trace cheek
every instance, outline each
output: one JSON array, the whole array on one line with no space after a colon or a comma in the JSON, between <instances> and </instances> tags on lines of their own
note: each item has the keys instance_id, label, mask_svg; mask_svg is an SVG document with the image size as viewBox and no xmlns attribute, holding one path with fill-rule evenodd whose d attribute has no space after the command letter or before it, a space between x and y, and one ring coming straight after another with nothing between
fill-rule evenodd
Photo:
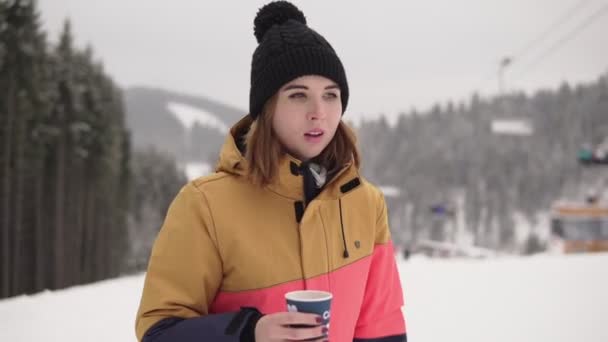
<instances>
[{"instance_id":1,"label":"cheek","mask_svg":"<svg viewBox=\"0 0 608 342\"><path fill-rule=\"evenodd\" d=\"M296 129L298 125L297 121L300 116L297 107L291 104L280 101L277 106L276 110L274 114L273 123L275 130L280 131L284 133L288 133L292 132Z\"/></svg>"},{"instance_id":2,"label":"cheek","mask_svg":"<svg viewBox=\"0 0 608 342\"><path fill-rule=\"evenodd\" d=\"M340 111L336 113L332 113L332 114L328 121L331 128L334 132L336 130L341 120L342 115L341 111Z\"/></svg>"},{"instance_id":3,"label":"cheek","mask_svg":"<svg viewBox=\"0 0 608 342\"><path fill-rule=\"evenodd\" d=\"M328 111L328 118L329 116L332 121L338 120L339 121L342 115L342 106L340 100L335 100L337 101L333 102L329 110Z\"/></svg>"},{"instance_id":4,"label":"cheek","mask_svg":"<svg viewBox=\"0 0 608 342\"><path fill-rule=\"evenodd\" d=\"M292 138L296 133L294 128L293 121L284 116L275 116L273 120L273 128L275 133L281 144L285 145L289 145L289 142L294 139Z\"/></svg>"},{"instance_id":5,"label":"cheek","mask_svg":"<svg viewBox=\"0 0 608 342\"><path fill-rule=\"evenodd\" d=\"M288 118L284 116L279 116L281 117L276 117L274 123L274 127L275 131L280 132L281 135L285 135L290 133L293 129L293 123Z\"/></svg>"}]
</instances>

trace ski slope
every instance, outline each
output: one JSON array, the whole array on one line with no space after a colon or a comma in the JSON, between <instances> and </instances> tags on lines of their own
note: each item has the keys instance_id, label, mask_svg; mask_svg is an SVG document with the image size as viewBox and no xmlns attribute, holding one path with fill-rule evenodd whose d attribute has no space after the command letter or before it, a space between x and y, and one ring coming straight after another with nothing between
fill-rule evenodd
<instances>
[{"instance_id":1,"label":"ski slope","mask_svg":"<svg viewBox=\"0 0 608 342\"><path fill-rule=\"evenodd\" d=\"M398 260L406 301L405 311L410 342L431 342L452 341L475 342L569 342L573 341L596 342L608 342L608 254L566 256L550 255L516 258L482 259L478 260L464 259L439 260L414 257L408 261ZM137 275L59 291L0 300L0 341L36 341L79 342L134 341L134 318L142 286L143 276Z\"/></svg>"}]
</instances>

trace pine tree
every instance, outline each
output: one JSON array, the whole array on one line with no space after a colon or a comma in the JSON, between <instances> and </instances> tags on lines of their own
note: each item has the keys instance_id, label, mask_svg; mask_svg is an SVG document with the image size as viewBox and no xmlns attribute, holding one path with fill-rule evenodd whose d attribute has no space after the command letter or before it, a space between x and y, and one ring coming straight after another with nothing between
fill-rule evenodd
<instances>
[{"instance_id":1,"label":"pine tree","mask_svg":"<svg viewBox=\"0 0 608 342\"><path fill-rule=\"evenodd\" d=\"M1 137L3 144L0 160L2 167L0 173L1 183L0 208L2 219L1 227L2 231L2 289L1 294L5 296L16 293L22 289L33 289L33 278L22 272L22 268L31 266L34 260L25 251L32 246L34 221L24 210L29 209L25 195L29 190L30 181L34 178L29 165L34 158L38 157L35 153L35 146L31 144L31 130L36 122L35 113L44 110L43 85L45 50L45 39L39 28L39 20L33 1L0 1L0 39L3 53L0 71L0 88L3 95L2 102Z\"/></svg>"}]
</instances>

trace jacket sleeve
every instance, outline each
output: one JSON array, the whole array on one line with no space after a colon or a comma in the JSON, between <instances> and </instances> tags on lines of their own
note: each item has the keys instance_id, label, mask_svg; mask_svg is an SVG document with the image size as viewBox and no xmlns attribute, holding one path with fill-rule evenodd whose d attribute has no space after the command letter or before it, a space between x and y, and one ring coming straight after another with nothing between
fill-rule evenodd
<instances>
[{"instance_id":1,"label":"jacket sleeve","mask_svg":"<svg viewBox=\"0 0 608 342\"><path fill-rule=\"evenodd\" d=\"M369 271L362 305L355 330L354 341L361 342L365 341L372 342L402 342L407 341L405 323L402 308L404 301L400 279L396 264L388 223L386 204L382 195L378 193L378 216L376 222L376 242Z\"/></svg>"},{"instance_id":2,"label":"jacket sleeve","mask_svg":"<svg viewBox=\"0 0 608 342\"><path fill-rule=\"evenodd\" d=\"M239 341L239 336L252 314L235 313L209 314L209 308L219 288L222 278L222 264L211 213L204 194L194 184L190 183L183 187L171 204L163 225L154 243L145 279L142 297L136 319L136 333L138 341L151 342L178 341L183 342L209 340L216 341Z\"/></svg>"}]
</instances>

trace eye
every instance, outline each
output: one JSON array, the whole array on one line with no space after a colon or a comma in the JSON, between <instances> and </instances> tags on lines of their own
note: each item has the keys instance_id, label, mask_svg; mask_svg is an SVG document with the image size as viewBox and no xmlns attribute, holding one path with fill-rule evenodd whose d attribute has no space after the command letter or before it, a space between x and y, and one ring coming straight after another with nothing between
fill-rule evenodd
<instances>
[{"instance_id":1,"label":"eye","mask_svg":"<svg viewBox=\"0 0 608 342\"><path fill-rule=\"evenodd\" d=\"M297 93L290 94L288 97L291 99L301 99L306 97L306 94L302 92L295 92Z\"/></svg>"},{"instance_id":2,"label":"eye","mask_svg":"<svg viewBox=\"0 0 608 342\"><path fill-rule=\"evenodd\" d=\"M337 93L333 92L328 92L330 93L326 93L325 96L326 99L336 99L340 96Z\"/></svg>"}]
</instances>

